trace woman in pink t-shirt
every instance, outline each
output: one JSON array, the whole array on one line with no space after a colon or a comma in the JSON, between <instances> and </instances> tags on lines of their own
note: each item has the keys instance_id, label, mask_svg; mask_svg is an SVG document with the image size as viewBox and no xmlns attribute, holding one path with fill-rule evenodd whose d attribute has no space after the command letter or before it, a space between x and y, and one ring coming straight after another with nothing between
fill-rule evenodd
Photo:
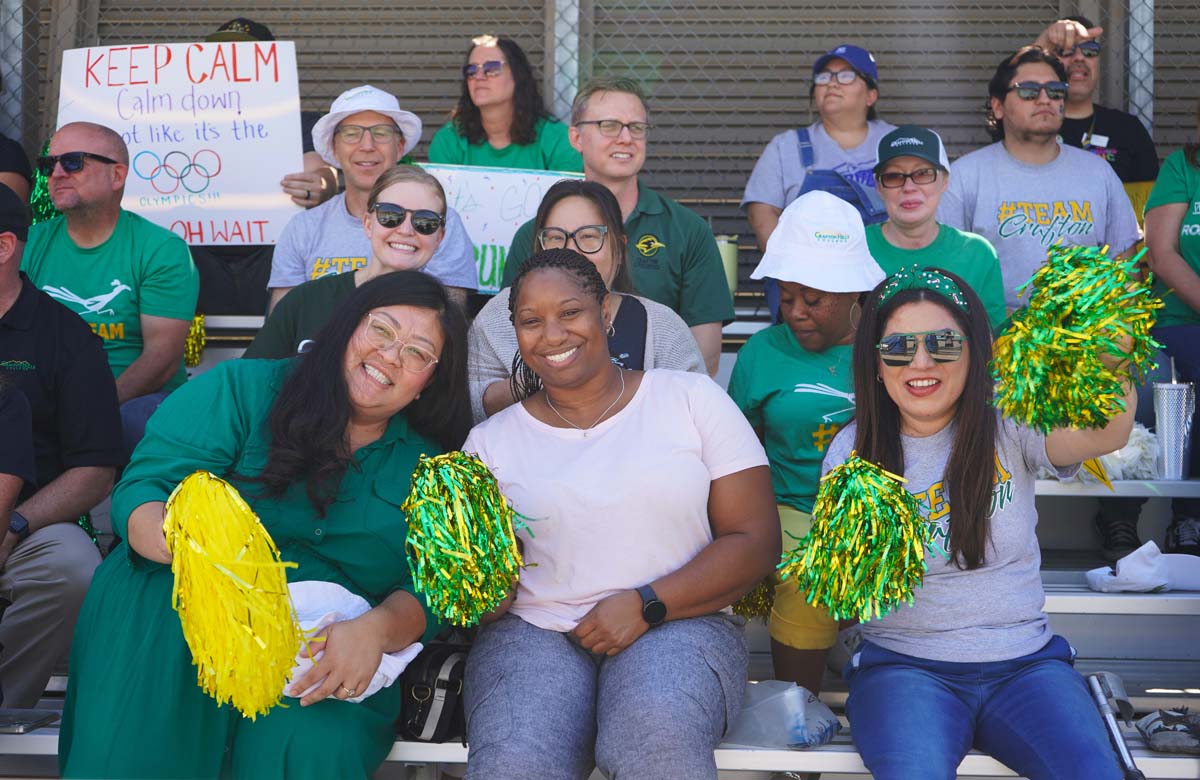
<instances>
[{"instance_id":1,"label":"woman in pink t-shirt","mask_svg":"<svg viewBox=\"0 0 1200 780\"><path fill-rule=\"evenodd\" d=\"M509 299L521 360L513 374L522 400L475 427L463 449L479 453L531 530L522 534L526 561L514 598L480 633L467 664L468 778L525 777L586 778L596 765L609 776L716 778L713 750L740 710L748 659L740 620L727 608L769 572L781 553L778 520L765 453L751 427L727 395L705 375L670 370L631 371L614 364L607 350L613 303L595 265L571 250L540 252L523 265Z\"/></svg>"}]
</instances>

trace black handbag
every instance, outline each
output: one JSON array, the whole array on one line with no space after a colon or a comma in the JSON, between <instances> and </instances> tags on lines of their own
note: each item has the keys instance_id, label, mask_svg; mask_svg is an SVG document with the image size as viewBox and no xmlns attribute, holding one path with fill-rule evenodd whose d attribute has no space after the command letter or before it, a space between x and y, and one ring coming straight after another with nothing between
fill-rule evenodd
<instances>
[{"instance_id":1,"label":"black handbag","mask_svg":"<svg viewBox=\"0 0 1200 780\"><path fill-rule=\"evenodd\" d=\"M438 743L459 739L466 746L466 733L463 694L465 667L469 644L453 641L434 641L429 643L405 669L400 677L403 699L396 730L405 740Z\"/></svg>"}]
</instances>

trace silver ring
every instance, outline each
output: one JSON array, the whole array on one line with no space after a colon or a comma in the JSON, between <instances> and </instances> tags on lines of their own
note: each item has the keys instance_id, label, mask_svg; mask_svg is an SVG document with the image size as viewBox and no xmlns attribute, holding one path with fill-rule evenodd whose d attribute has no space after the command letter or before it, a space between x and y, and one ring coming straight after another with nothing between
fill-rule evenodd
<instances>
[{"instance_id":1,"label":"silver ring","mask_svg":"<svg viewBox=\"0 0 1200 780\"><path fill-rule=\"evenodd\" d=\"M342 684L340 687L350 697L356 696L356 690L348 688Z\"/></svg>"}]
</instances>

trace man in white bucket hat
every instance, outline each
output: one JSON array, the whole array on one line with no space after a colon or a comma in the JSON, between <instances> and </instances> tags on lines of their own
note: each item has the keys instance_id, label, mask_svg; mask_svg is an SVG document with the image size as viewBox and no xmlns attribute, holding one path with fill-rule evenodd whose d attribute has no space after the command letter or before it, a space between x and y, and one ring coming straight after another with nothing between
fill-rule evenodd
<instances>
[{"instance_id":1,"label":"man in white bucket hat","mask_svg":"<svg viewBox=\"0 0 1200 780\"><path fill-rule=\"evenodd\" d=\"M818 189L800 196L785 208L751 279L774 278L779 282L781 323L758 332L741 349L728 386L730 395L762 438L770 463L773 484L781 520L784 550L792 549L809 528L824 453L836 433L852 418L854 410L853 342L860 313L859 298L886 277L868 250L862 218L854 205ZM838 623L825 610L809 605L793 583L778 585L768 624L776 679L794 681L814 692L819 692L827 653L838 641Z\"/></svg>"},{"instance_id":2,"label":"man in white bucket hat","mask_svg":"<svg viewBox=\"0 0 1200 780\"><path fill-rule=\"evenodd\" d=\"M395 96L367 84L343 92L334 102L329 113L316 122L311 133L315 151L328 163L344 172L345 190L319 206L296 215L286 226L274 250L270 280L271 308L294 286L322 276L352 271L367 264L371 250L362 223L370 191L380 176L420 143L422 122L415 114L401 109ZM447 208L445 236L427 265L422 270L446 285L457 300L464 303L468 292L476 292L478 275L473 246L455 210Z\"/></svg>"}]
</instances>

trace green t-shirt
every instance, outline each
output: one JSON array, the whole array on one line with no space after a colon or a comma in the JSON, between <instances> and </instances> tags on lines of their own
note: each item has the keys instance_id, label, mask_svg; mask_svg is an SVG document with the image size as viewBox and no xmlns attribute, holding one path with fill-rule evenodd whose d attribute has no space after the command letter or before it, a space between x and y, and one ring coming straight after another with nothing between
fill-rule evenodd
<instances>
[{"instance_id":1,"label":"green t-shirt","mask_svg":"<svg viewBox=\"0 0 1200 780\"><path fill-rule=\"evenodd\" d=\"M277 304L243 355L244 358L268 359L288 358L296 355L299 345L304 341L312 339L325 324L340 302L355 289L355 273L330 274L304 283L293 289Z\"/></svg>"},{"instance_id":2,"label":"green t-shirt","mask_svg":"<svg viewBox=\"0 0 1200 780\"><path fill-rule=\"evenodd\" d=\"M1200 169L1187 161L1184 149L1171 154L1164 163L1146 204L1146 213L1158 206L1173 203L1187 203L1188 207L1184 215L1179 236L1179 253L1194 273L1200 274ZM1163 326L1200 324L1200 313L1193 309L1168 290L1157 278L1154 285L1155 293L1163 299L1164 307L1158 311L1157 325Z\"/></svg>"},{"instance_id":3,"label":"green t-shirt","mask_svg":"<svg viewBox=\"0 0 1200 780\"><path fill-rule=\"evenodd\" d=\"M526 145L511 144L501 149L494 148L487 142L471 144L457 132L453 122L445 124L433 135L428 152L429 163L556 171L583 172L582 157L569 143L567 126L553 119L541 118L535 124L536 141Z\"/></svg>"},{"instance_id":4,"label":"green t-shirt","mask_svg":"<svg viewBox=\"0 0 1200 780\"><path fill-rule=\"evenodd\" d=\"M937 267L951 272L962 278L982 300L990 323L994 330L1003 324L1007 318L1003 281L996 252L988 240L978 234L962 231L940 223L938 235L929 246L919 249L906 249L893 246L882 234L882 225L870 225L865 228L870 253L885 273L891 275L906 266Z\"/></svg>"},{"instance_id":5,"label":"green t-shirt","mask_svg":"<svg viewBox=\"0 0 1200 780\"><path fill-rule=\"evenodd\" d=\"M706 222L692 211L640 184L638 203L624 224L628 238L627 259L636 293L665 305L678 313L689 327L710 322L731 322L734 318L733 304L719 251L712 233ZM533 232L534 224L532 220L519 227L507 256L501 286L510 287L521 264L530 256L534 240Z\"/></svg>"},{"instance_id":6,"label":"green t-shirt","mask_svg":"<svg viewBox=\"0 0 1200 780\"><path fill-rule=\"evenodd\" d=\"M111 236L97 248L79 248L69 236L64 215L41 223L31 228L21 267L36 286L82 317L102 339L108 362L116 378L143 353L143 339L140 314L190 321L195 313L200 281L186 243L180 237L134 213L122 210ZM181 354L178 371L161 389L173 390L187 379Z\"/></svg>"},{"instance_id":7,"label":"green t-shirt","mask_svg":"<svg viewBox=\"0 0 1200 780\"><path fill-rule=\"evenodd\" d=\"M740 349L727 391L755 429L761 432L769 462L777 502L811 514L819 482L824 454L837 432L852 419L855 407L852 370L852 345L833 346L821 353L809 352L802 347L786 323L760 330Z\"/></svg>"}]
</instances>

